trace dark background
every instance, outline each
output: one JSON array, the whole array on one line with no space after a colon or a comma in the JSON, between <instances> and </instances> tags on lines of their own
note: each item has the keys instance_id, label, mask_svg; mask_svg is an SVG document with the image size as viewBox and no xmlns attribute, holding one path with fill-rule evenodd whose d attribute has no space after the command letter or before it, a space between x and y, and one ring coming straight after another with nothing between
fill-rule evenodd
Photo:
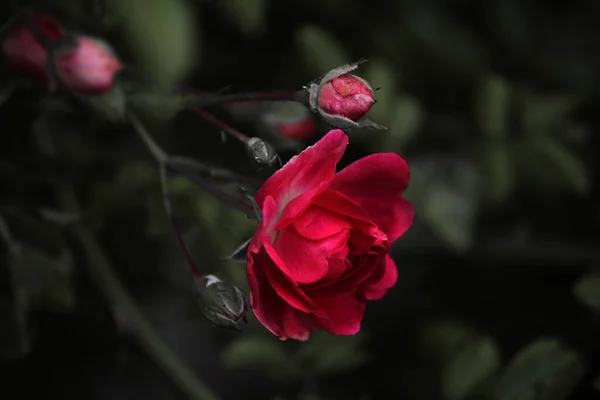
<instances>
[{"instance_id":1,"label":"dark background","mask_svg":"<svg viewBox=\"0 0 600 400\"><path fill-rule=\"evenodd\" d=\"M90 264L99 259L69 222L58 182L70 182L81 200L87 225L115 273L171 350L223 399L515 399L600 399L600 270L598 187L598 112L600 4L594 1L341 0L211 0L61 1L53 4L65 25L106 39L129 66L123 77L130 91L147 90L148 83L164 87L179 85L214 91L296 90L338 65L368 58L357 73L380 90L370 116L389 131L354 130L343 165L372 152L396 151L409 161L412 179L407 195L417 210L415 225L391 250L400 270L398 285L381 301L369 303L361 335L345 338L318 334L308 343L279 342L253 321L239 334L211 327L192 306L191 284L164 217L154 163L130 127L90 114L90 99L70 99L74 113L50 111L68 95L48 95L19 81L19 90L0 109L0 197L4 217L14 237L28 246L20 263L4 248L0 271L0 399L184 399L187 395L160 368L161 362L140 347L135 323L117 300L107 301ZM176 209L197 263L205 272L218 272L244 288L244 267L221 259L252 234L256 224L181 178L173 178ZM218 130L191 112L169 113L169 102L156 101L143 113L145 121L166 150L255 175L240 144L230 139L223 143ZM48 135L54 135L65 155L56 161L39 151ZM217 115L251 135L265 135L258 127L217 111ZM61 211L49 223L40 210ZM5 67L2 81L16 82L15 76ZM5 4L2 20L13 14ZM328 130L323 124L313 142Z\"/></svg>"}]
</instances>

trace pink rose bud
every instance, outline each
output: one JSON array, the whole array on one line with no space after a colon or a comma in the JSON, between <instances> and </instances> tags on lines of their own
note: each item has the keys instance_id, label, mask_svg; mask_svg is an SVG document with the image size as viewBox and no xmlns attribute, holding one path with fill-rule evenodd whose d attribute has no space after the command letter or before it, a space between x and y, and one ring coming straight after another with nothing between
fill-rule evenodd
<instances>
[{"instance_id":1,"label":"pink rose bud","mask_svg":"<svg viewBox=\"0 0 600 400\"><path fill-rule=\"evenodd\" d=\"M44 83L47 79L48 67L48 58L46 50L43 45L39 42L29 28L24 24L19 24L8 34L3 43L3 54L6 61L10 65L23 75L28 77L40 83ZM27 16L29 24L35 25L40 34L45 39L49 41L55 41L66 38L66 31L56 19L50 15L37 12L33 12Z\"/></svg>"},{"instance_id":2,"label":"pink rose bud","mask_svg":"<svg viewBox=\"0 0 600 400\"><path fill-rule=\"evenodd\" d=\"M197 279L197 287L199 298L199 302L204 316L212 323L217 326L239 330L239 324L242 322L247 323L246 314L248 307L248 303L243 293L237 286L221 280L213 275L206 275Z\"/></svg>"},{"instance_id":3,"label":"pink rose bud","mask_svg":"<svg viewBox=\"0 0 600 400\"><path fill-rule=\"evenodd\" d=\"M115 79L115 75L122 67L120 60L116 57L109 45L98 39L86 36L80 36L76 38L78 46L75 49L61 53L58 58L57 63L57 71L60 78L64 83L66 89L72 92L81 94L94 95L102 94L109 91L113 86Z\"/></svg>"},{"instance_id":4,"label":"pink rose bud","mask_svg":"<svg viewBox=\"0 0 600 400\"><path fill-rule=\"evenodd\" d=\"M327 123L336 128L347 129L365 127L377 129L388 129L385 127L377 124L367 119L366 115L375 102L373 95L374 91L364 79L348 73L358 68L360 62L346 65L330 70L318 84L313 83L305 89L309 92L309 104L313 111L318 112Z\"/></svg>"},{"instance_id":5,"label":"pink rose bud","mask_svg":"<svg viewBox=\"0 0 600 400\"><path fill-rule=\"evenodd\" d=\"M55 48L55 64L59 87L73 93L89 95L101 94L110 90L113 85L116 72L122 68L122 64L108 45L97 39L86 36L78 36L74 38L69 38L65 30L55 18L47 14L37 13L31 13L28 17L30 23L34 24L39 34ZM48 43L40 43L27 24L21 24L12 30L3 42L3 54L8 63L22 75L30 78L43 86L48 86L50 74L50 59Z\"/></svg>"}]
</instances>

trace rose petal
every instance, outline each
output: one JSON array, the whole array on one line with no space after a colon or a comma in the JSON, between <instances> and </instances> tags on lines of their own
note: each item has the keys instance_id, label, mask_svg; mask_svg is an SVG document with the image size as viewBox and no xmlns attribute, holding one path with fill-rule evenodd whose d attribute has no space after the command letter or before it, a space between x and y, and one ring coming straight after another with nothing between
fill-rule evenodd
<instances>
[{"instance_id":1,"label":"rose petal","mask_svg":"<svg viewBox=\"0 0 600 400\"><path fill-rule=\"evenodd\" d=\"M390 243L394 241L399 237L412 225L414 217L414 208L410 202L401 197L409 182L409 169L405 160L395 153L378 153L360 159L336 174L330 184L329 189L341 192L360 205L370 216L372 220L381 230L387 234Z\"/></svg>"},{"instance_id":2,"label":"rose petal","mask_svg":"<svg viewBox=\"0 0 600 400\"><path fill-rule=\"evenodd\" d=\"M308 208L313 198L334 176L336 166L343 154L348 143L348 138L342 130L332 130L314 145L308 147L289 161L269 178L258 191L256 197L256 201L261 210L267 196L272 196L277 204L278 215L280 216L275 223L279 223L276 229L281 229L291 222L294 218ZM288 205L293 200L298 198L295 202Z\"/></svg>"},{"instance_id":3,"label":"rose petal","mask_svg":"<svg viewBox=\"0 0 600 400\"><path fill-rule=\"evenodd\" d=\"M350 261L344 258L332 258L328 260L329 267L328 265L328 270L327 275L323 279L324 282L333 281L343 276L346 272L352 268Z\"/></svg>"},{"instance_id":4,"label":"rose petal","mask_svg":"<svg viewBox=\"0 0 600 400\"><path fill-rule=\"evenodd\" d=\"M270 331L283 340L287 338L302 340L306 340L309 336L310 332L314 329L314 321L312 317L292 307L288 304L278 295L270 284L268 278L265 273L263 267L269 263L272 262L263 251L257 254L253 253L252 257L248 257L248 261L247 276L250 289L250 300L253 311L259 321Z\"/></svg>"},{"instance_id":5,"label":"rose petal","mask_svg":"<svg viewBox=\"0 0 600 400\"><path fill-rule=\"evenodd\" d=\"M383 275L375 282L371 282L371 279L367 280L361 288L361 292L366 300L377 300L382 298L390 288L392 288L396 284L398 277L397 267L393 259L389 255L385 255L385 262L383 263L384 271ZM373 274L373 279L376 274Z\"/></svg>"},{"instance_id":6,"label":"rose petal","mask_svg":"<svg viewBox=\"0 0 600 400\"><path fill-rule=\"evenodd\" d=\"M328 269L328 263L327 258L337 253L343 249L350 235L349 230L345 229L333 235L320 240L309 240L300 235L293 227L288 227L279 233L277 240L273 246L285 264L285 270L292 281L302 284L314 283L320 280L326 276Z\"/></svg>"},{"instance_id":7,"label":"rose petal","mask_svg":"<svg viewBox=\"0 0 600 400\"><path fill-rule=\"evenodd\" d=\"M359 204L345 195L339 192L327 189L321 193L313 200L313 204L352 219L352 226L364 233L368 236L374 238L374 243L381 243L387 240L387 236L371 221L371 217L367 213Z\"/></svg>"},{"instance_id":8,"label":"rose petal","mask_svg":"<svg viewBox=\"0 0 600 400\"><path fill-rule=\"evenodd\" d=\"M364 284L372 275L378 271L382 262L382 256L379 254L372 254L368 253L356 258L347 264L347 271L337 279L326 281L325 279L315 284L303 286L304 291L311 299L329 293L335 293L341 296L347 295L354 292ZM373 281L378 281L383 276L383 271L380 276Z\"/></svg>"},{"instance_id":9,"label":"rose petal","mask_svg":"<svg viewBox=\"0 0 600 400\"><path fill-rule=\"evenodd\" d=\"M277 294L291 306L307 313L314 312L314 305L311 299L299 288L297 283L290 278L292 274L271 243L272 232L269 232L268 225L268 220L273 218L276 206L272 197L268 195L263 204L263 219L249 247L248 258L253 258L257 254L262 253L266 254L269 262L263 262L266 264L261 266L271 285ZM250 262L247 267L250 268Z\"/></svg>"},{"instance_id":10,"label":"rose petal","mask_svg":"<svg viewBox=\"0 0 600 400\"><path fill-rule=\"evenodd\" d=\"M298 217L293 225L298 233L307 239L318 240L331 236L345 229L349 229L351 225L350 221L342 215L338 214L317 206L310 206L303 214Z\"/></svg>"},{"instance_id":11,"label":"rose petal","mask_svg":"<svg viewBox=\"0 0 600 400\"><path fill-rule=\"evenodd\" d=\"M336 335L352 335L357 334L360 330L365 308L365 301L359 298L354 294L344 296L340 296L334 293L321 297L314 298L318 308L323 309L330 316L330 320L316 319L322 328L331 334Z\"/></svg>"}]
</instances>

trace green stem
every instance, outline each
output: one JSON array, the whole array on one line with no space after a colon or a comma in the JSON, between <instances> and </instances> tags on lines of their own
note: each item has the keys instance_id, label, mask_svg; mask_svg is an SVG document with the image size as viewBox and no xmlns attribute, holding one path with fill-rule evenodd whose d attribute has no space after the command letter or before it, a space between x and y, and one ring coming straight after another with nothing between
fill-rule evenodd
<instances>
[{"instance_id":1,"label":"green stem","mask_svg":"<svg viewBox=\"0 0 600 400\"><path fill-rule=\"evenodd\" d=\"M218 396L205 384L196 377L193 371L189 369L159 336L115 274L113 269L107 257L91 232L81 225L76 225L73 229L85 250L87 260L85 264L88 268L91 275L100 287L104 294L111 303L119 305L131 321L133 333L147 353L163 371L178 387L191 400L219 400ZM72 187L68 186L63 187L59 194L61 202L69 211L80 213L80 208Z\"/></svg>"},{"instance_id":2,"label":"green stem","mask_svg":"<svg viewBox=\"0 0 600 400\"><path fill-rule=\"evenodd\" d=\"M129 113L129 118L135 130L155 159L159 164L163 165L167 164L170 156L155 142L139 119L132 113Z\"/></svg>"},{"instance_id":3,"label":"green stem","mask_svg":"<svg viewBox=\"0 0 600 400\"><path fill-rule=\"evenodd\" d=\"M129 113L129 118L135 131L152 155L155 160L159 165L159 167L169 167L180 174L184 176L190 181L225 203L244 212L248 215L253 215L254 209L244 202L217 187L203 178L195 171L193 171L188 168L180 168L190 164L188 163L181 163L182 157L175 158L166 152L157 144L137 117L133 113Z\"/></svg>"}]
</instances>

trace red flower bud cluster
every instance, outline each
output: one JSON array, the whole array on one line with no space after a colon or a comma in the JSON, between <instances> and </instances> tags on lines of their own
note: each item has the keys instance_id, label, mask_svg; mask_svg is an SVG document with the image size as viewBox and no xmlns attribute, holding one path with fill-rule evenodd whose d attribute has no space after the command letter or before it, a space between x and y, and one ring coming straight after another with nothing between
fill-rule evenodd
<instances>
[{"instance_id":1,"label":"red flower bud cluster","mask_svg":"<svg viewBox=\"0 0 600 400\"><path fill-rule=\"evenodd\" d=\"M368 83L360 77L350 74L353 70L357 69L360 63L354 63L330 70L318 84L314 83L306 88L309 93L309 104L313 111L318 112L327 123L334 127L342 129L348 129L362 127L367 127L379 129L387 129L367 119L366 115L375 102L373 95L374 91Z\"/></svg>"},{"instance_id":2,"label":"red flower bud cluster","mask_svg":"<svg viewBox=\"0 0 600 400\"><path fill-rule=\"evenodd\" d=\"M47 87L52 79L56 79L59 88L76 94L95 95L104 93L111 89L114 83L116 73L122 68L122 64L109 46L101 40L85 35L70 35L57 19L48 14L37 12L33 12L27 15L26 19L13 28L4 39L2 49L5 60L22 76L29 78L41 85Z\"/></svg>"}]
</instances>

